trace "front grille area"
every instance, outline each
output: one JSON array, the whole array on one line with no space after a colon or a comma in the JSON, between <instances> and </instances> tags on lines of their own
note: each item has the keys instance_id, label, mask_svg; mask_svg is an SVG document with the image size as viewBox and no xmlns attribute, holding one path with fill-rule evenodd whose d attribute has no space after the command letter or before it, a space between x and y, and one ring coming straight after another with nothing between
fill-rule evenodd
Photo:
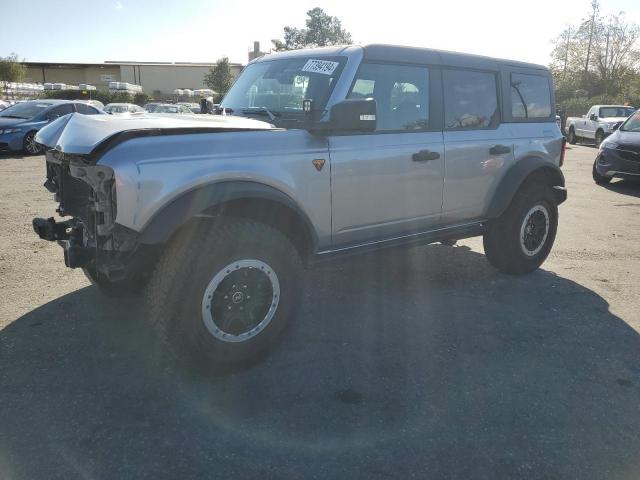
<instances>
[{"instance_id":1,"label":"front grille area","mask_svg":"<svg viewBox=\"0 0 640 480\"><path fill-rule=\"evenodd\" d=\"M47 163L47 175L48 181L52 184L56 197L56 201L60 203L59 212L62 216L70 216L77 217L86 222L91 217L90 206L92 202L94 194L90 186L86 183L70 175L68 166L57 164Z\"/></svg>"},{"instance_id":2,"label":"front grille area","mask_svg":"<svg viewBox=\"0 0 640 480\"><path fill-rule=\"evenodd\" d=\"M616 151L623 159L630 161L636 162L640 162L640 147L633 145L619 145Z\"/></svg>"}]
</instances>

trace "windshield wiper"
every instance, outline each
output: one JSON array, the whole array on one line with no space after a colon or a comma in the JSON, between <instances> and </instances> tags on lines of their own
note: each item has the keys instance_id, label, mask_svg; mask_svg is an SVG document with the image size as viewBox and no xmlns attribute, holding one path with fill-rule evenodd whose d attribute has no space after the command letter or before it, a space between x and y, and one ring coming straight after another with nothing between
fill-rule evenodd
<instances>
[{"instance_id":1,"label":"windshield wiper","mask_svg":"<svg viewBox=\"0 0 640 480\"><path fill-rule=\"evenodd\" d=\"M24 117L12 115L2 115L3 118L12 118L23 119L27 119L30 117Z\"/></svg>"},{"instance_id":2,"label":"windshield wiper","mask_svg":"<svg viewBox=\"0 0 640 480\"><path fill-rule=\"evenodd\" d=\"M277 116L265 107L249 107L251 108L246 108L241 110L242 113L249 114L253 113L254 114L267 114L272 122L276 117Z\"/></svg>"}]
</instances>

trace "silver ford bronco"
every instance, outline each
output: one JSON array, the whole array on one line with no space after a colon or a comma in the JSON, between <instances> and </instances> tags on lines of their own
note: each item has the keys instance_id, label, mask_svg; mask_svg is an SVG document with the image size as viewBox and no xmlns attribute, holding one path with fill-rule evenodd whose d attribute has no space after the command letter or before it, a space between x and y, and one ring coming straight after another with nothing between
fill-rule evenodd
<instances>
[{"instance_id":1,"label":"silver ford bronco","mask_svg":"<svg viewBox=\"0 0 640 480\"><path fill-rule=\"evenodd\" d=\"M212 365L234 364L256 358L272 346L294 314L301 292L302 268L345 255L413 244L446 243L482 234L486 257L495 268L509 274L524 274L537 269L548 256L556 235L559 205L567 198L562 172L564 139L555 121L553 81L548 69L537 65L427 49L378 45L301 50L268 55L252 62L245 68L223 100L216 115L123 117L70 115L57 119L38 133L36 141L46 146L46 188L55 194L60 219L33 219L34 229L41 238L61 244L67 267L83 269L91 281L109 292L144 290L149 319L174 355Z\"/></svg>"}]
</instances>

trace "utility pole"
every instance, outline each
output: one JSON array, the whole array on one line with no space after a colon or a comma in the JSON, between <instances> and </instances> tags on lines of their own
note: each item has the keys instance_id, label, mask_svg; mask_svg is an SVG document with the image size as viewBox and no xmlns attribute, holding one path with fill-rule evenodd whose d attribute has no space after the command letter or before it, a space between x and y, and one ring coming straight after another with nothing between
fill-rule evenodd
<instances>
[{"instance_id":1,"label":"utility pole","mask_svg":"<svg viewBox=\"0 0 640 480\"><path fill-rule=\"evenodd\" d=\"M593 0L591 5L593 10L592 15L590 29L589 39L584 72L587 73L588 69L589 63L593 37L595 23L595 19L598 8L598 0Z\"/></svg>"}]
</instances>

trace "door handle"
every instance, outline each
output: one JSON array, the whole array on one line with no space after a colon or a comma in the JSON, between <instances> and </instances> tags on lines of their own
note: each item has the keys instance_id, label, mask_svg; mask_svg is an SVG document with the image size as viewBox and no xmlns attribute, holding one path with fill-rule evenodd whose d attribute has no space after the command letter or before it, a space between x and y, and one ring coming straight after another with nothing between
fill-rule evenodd
<instances>
[{"instance_id":1,"label":"door handle","mask_svg":"<svg viewBox=\"0 0 640 480\"><path fill-rule=\"evenodd\" d=\"M426 150L422 150L412 154L412 161L419 162L425 162L439 159L441 155L437 152Z\"/></svg>"},{"instance_id":2,"label":"door handle","mask_svg":"<svg viewBox=\"0 0 640 480\"><path fill-rule=\"evenodd\" d=\"M510 153L511 152L511 148L507 146L503 145L494 145L489 149L489 153L493 155L497 155Z\"/></svg>"}]
</instances>

